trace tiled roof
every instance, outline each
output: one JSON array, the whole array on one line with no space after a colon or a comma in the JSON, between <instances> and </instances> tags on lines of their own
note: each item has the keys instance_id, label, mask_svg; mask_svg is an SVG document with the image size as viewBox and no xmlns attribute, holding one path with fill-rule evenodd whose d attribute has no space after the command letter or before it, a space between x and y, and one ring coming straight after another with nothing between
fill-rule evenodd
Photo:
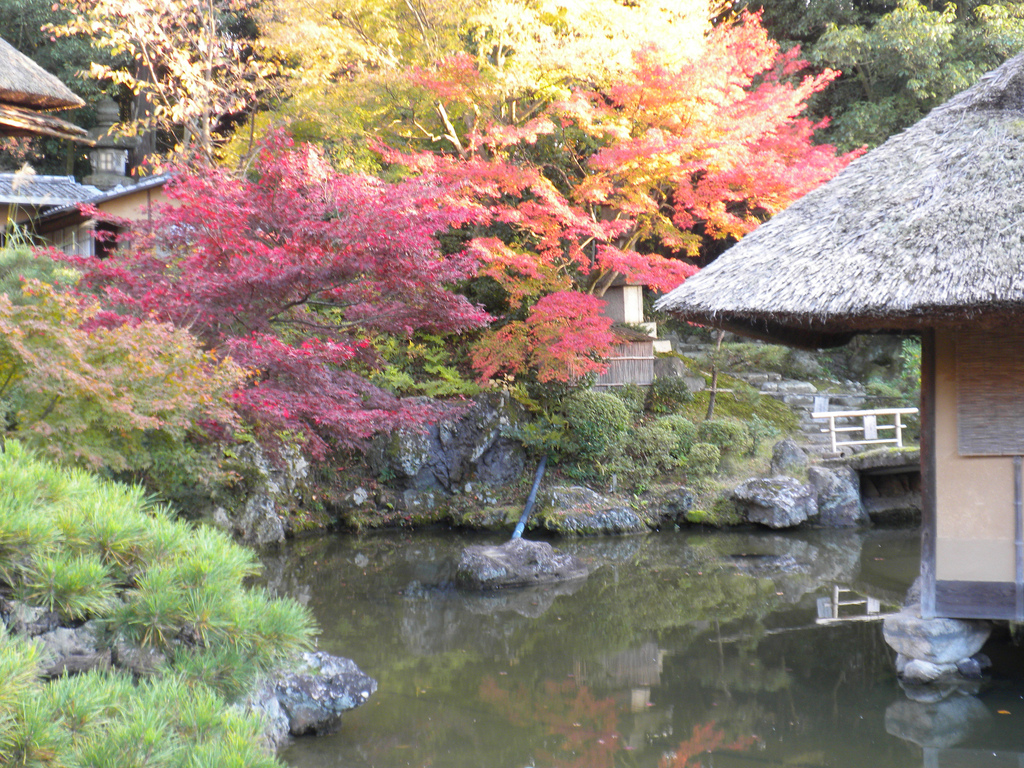
<instances>
[{"instance_id":1,"label":"tiled roof","mask_svg":"<svg viewBox=\"0 0 1024 768\"><path fill-rule=\"evenodd\" d=\"M0 172L0 202L15 205L54 206L62 206L84 201L102 195L101 190L93 186L79 184L70 176L54 176L27 174L8 172Z\"/></svg>"}]
</instances>

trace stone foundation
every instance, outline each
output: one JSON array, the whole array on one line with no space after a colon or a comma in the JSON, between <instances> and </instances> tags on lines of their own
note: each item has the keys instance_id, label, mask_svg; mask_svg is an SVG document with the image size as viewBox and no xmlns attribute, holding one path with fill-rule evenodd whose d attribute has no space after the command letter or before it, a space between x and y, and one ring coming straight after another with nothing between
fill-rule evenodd
<instances>
[{"instance_id":1,"label":"stone foundation","mask_svg":"<svg viewBox=\"0 0 1024 768\"><path fill-rule=\"evenodd\" d=\"M991 632L991 623L986 621L937 618L925 619L921 617L919 605L914 604L884 619L883 635L888 645L897 652L896 670L902 682L911 685L922 685L942 681L979 678L988 661L979 653Z\"/></svg>"}]
</instances>

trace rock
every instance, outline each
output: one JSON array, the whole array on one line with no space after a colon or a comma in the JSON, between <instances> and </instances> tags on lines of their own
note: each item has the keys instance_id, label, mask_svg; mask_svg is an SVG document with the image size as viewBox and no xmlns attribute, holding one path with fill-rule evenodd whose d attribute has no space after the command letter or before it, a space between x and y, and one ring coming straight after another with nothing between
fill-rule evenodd
<instances>
[{"instance_id":1,"label":"rock","mask_svg":"<svg viewBox=\"0 0 1024 768\"><path fill-rule=\"evenodd\" d=\"M564 535L589 535L638 533L650 531L647 524L634 509L620 505L588 488L580 486L556 486L541 493L538 497L538 512L535 516L536 524L543 529Z\"/></svg>"},{"instance_id":2,"label":"rock","mask_svg":"<svg viewBox=\"0 0 1024 768\"><path fill-rule=\"evenodd\" d=\"M791 349L787 356L787 366L794 375L805 377L819 377L822 373L822 369L818 361L818 357L815 353L804 350Z\"/></svg>"},{"instance_id":3,"label":"rock","mask_svg":"<svg viewBox=\"0 0 1024 768\"><path fill-rule=\"evenodd\" d=\"M756 478L746 481L732 491L731 496L740 507L747 521L777 529L792 527L798 525L817 513L816 501L812 489L792 478L780 476L769 478Z\"/></svg>"},{"instance_id":4,"label":"rock","mask_svg":"<svg viewBox=\"0 0 1024 768\"><path fill-rule=\"evenodd\" d=\"M370 466L378 473L391 475L401 490L456 492L471 480L497 485L506 484L518 478L525 468L526 454L520 443L505 436L506 432L526 416L507 393L488 393L474 398L472 405L457 417L443 420L424 433L400 431L374 441L367 456Z\"/></svg>"},{"instance_id":5,"label":"rock","mask_svg":"<svg viewBox=\"0 0 1024 768\"><path fill-rule=\"evenodd\" d=\"M780 475L792 470L802 470L808 466L808 455L794 440L787 438L775 444L773 448L771 464L771 474Z\"/></svg>"},{"instance_id":6,"label":"rock","mask_svg":"<svg viewBox=\"0 0 1024 768\"><path fill-rule=\"evenodd\" d=\"M268 493L257 493L247 499L242 513L234 527L244 543L256 546L263 546L282 542L285 538L285 530L283 522L278 510L277 501Z\"/></svg>"},{"instance_id":7,"label":"rock","mask_svg":"<svg viewBox=\"0 0 1024 768\"><path fill-rule=\"evenodd\" d=\"M301 654L305 669L280 676L274 684L274 692L281 709L288 718L290 735L297 736L311 733L320 734L332 732L340 726L341 717L344 712L364 704L377 689L377 682L361 671L353 661L321 652Z\"/></svg>"},{"instance_id":8,"label":"rock","mask_svg":"<svg viewBox=\"0 0 1024 768\"><path fill-rule=\"evenodd\" d=\"M817 388L809 382L794 380L784 380L779 382L776 391L788 395L812 395L817 393Z\"/></svg>"},{"instance_id":9,"label":"rock","mask_svg":"<svg viewBox=\"0 0 1024 768\"><path fill-rule=\"evenodd\" d=\"M933 682L941 678L949 678L957 672L957 666L953 664L937 664L932 662L914 658L910 658L903 666L902 679L909 684L922 685Z\"/></svg>"},{"instance_id":10,"label":"rock","mask_svg":"<svg viewBox=\"0 0 1024 768\"><path fill-rule=\"evenodd\" d=\"M981 726L988 722L991 717L986 705L972 696L947 694L942 700L928 703L903 699L895 702L888 707L885 714L885 729L890 734L923 747L940 748L949 748L961 743Z\"/></svg>"},{"instance_id":11,"label":"rock","mask_svg":"<svg viewBox=\"0 0 1024 768\"><path fill-rule=\"evenodd\" d=\"M209 513L214 524L234 534L245 543L254 546L263 546L283 542L287 532L282 512L294 506L299 498L309 471L309 464L298 450L286 447L282 448L279 463L272 462L256 444L245 444L236 450L240 473L245 479L245 497L234 509L216 508Z\"/></svg>"},{"instance_id":12,"label":"rock","mask_svg":"<svg viewBox=\"0 0 1024 768\"><path fill-rule=\"evenodd\" d=\"M659 519L665 523L684 524L686 520L686 514L694 508L696 498L693 491L682 486L665 494L662 499L662 511Z\"/></svg>"},{"instance_id":13,"label":"rock","mask_svg":"<svg viewBox=\"0 0 1024 768\"><path fill-rule=\"evenodd\" d=\"M556 552L549 543L524 540L520 538L498 546L474 545L463 550L456 572L456 583L461 589L492 590L561 582L584 578L588 575L588 568L573 556Z\"/></svg>"},{"instance_id":14,"label":"rock","mask_svg":"<svg viewBox=\"0 0 1024 768\"><path fill-rule=\"evenodd\" d=\"M5 622L12 633L29 637L33 637L47 633L61 626L61 620L58 614L43 608L33 607L18 601L3 601L2 611Z\"/></svg>"},{"instance_id":15,"label":"rock","mask_svg":"<svg viewBox=\"0 0 1024 768\"><path fill-rule=\"evenodd\" d=\"M275 685L264 685L258 690L250 694L238 708L244 711L254 712L263 720L264 726L263 735L267 753L273 753L279 751L290 742L290 723L287 714L281 706L276 694Z\"/></svg>"},{"instance_id":16,"label":"rock","mask_svg":"<svg viewBox=\"0 0 1024 768\"><path fill-rule=\"evenodd\" d=\"M858 475L855 471L847 467L832 469L821 467L809 467L808 472L808 479L815 493L818 512L816 523L821 526L833 528L856 527L870 524L870 519L861 500Z\"/></svg>"},{"instance_id":17,"label":"rock","mask_svg":"<svg viewBox=\"0 0 1024 768\"><path fill-rule=\"evenodd\" d=\"M954 665L962 659L972 657L981 650L991 631L991 623L984 621L964 620L939 618L933 619L922 619L918 608L911 606L886 617L883 624L883 635L888 645L900 654L912 659L925 661L938 665Z\"/></svg>"},{"instance_id":18,"label":"rock","mask_svg":"<svg viewBox=\"0 0 1024 768\"><path fill-rule=\"evenodd\" d=\"M137 677L147 677L156 673L166 663L166 657L160 652L151 648L139 648L120 641L113 646L112 653L112 662L114 666L125 670Z\"/></svg>"},{"instance_id":19,"label":"rock","mask_svg":"<svg viewBox=\"0 0 1024 768\"><path fill-rule=\"evenodd\" d=\"M655 357L654 366L654 378L682 378L688 390L692 393L705 390L707 386L704 376L695 375L682 360L674 356Z\"/></svg>"},{"instance_id":20,"label":"rock","mask_svg":"<svg viewBox=\"0 0 1024 768\"><path fill-rule=\"evenodd\" d=\"M43 646L46 659L42 672L45 677L54 677L64 674L75 674L94 669L109 669L112 662L111 649L102 647L98 639L99 632L95 621L90 621L77 628L60 627L38 636L37 639Z\"/></svg>"},{"instance_id":21,"label":"rock","mask_svg":"<svg viewBox=\"0 0 1024 768\"><path fill-rule=\"evenodd\" d=\"M957 672L966 679L980 679L983 674L983 669L981 664L977 658L968 658L962 659L956 663Z\"/></svg>"}]
</instances>

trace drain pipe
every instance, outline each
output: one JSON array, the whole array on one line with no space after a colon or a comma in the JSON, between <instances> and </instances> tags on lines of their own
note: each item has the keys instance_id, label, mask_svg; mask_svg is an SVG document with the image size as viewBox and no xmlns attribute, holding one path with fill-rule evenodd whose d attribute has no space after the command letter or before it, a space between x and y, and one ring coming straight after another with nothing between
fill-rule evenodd
<instances>
[{"instance_id":1,"label":"drain pipe","mask_svg":"<svg viewBox=\"0 0 1024 768\"><path fill-rule=\"evenodd\" d=\"M511 538L512 541L520 538L525 530L525 526L535 501L538 490L546 467L547 455L544 455L539 462L532 488L526 502L525 507L520 519L515 528Z\"/></svg>"}]
</instances>

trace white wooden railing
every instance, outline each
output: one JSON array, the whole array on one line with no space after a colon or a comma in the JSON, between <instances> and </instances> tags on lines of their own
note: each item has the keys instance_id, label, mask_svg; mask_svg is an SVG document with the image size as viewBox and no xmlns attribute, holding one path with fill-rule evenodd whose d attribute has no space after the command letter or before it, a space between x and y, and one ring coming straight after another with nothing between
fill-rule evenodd
<instances>
[{"instance_id":1,"label":"white wooden railing","mask_svg":"<svg viewBox=\"0 0 1024 768\"><path fill-rule=\"evenodd\" d=\"M816 411L811 414L814 419L828 419L829 425L820 432L830 434L832 453L838 452L839 448L844 446L892 444L898 447L903 447L903 430L905 426L901 420L901 416L919 413L917 408L892 408L884 409L837 411ZM836 426L836 419L857 419L861 419L860 425ZM862 432L863 440L841 440L838 438L846 433L855 433ZM881 416L893 416L893 424L880 424L877 419ZM881 431L894 431L893 437L878 437Z\"/></svg>"}]
</instances>

